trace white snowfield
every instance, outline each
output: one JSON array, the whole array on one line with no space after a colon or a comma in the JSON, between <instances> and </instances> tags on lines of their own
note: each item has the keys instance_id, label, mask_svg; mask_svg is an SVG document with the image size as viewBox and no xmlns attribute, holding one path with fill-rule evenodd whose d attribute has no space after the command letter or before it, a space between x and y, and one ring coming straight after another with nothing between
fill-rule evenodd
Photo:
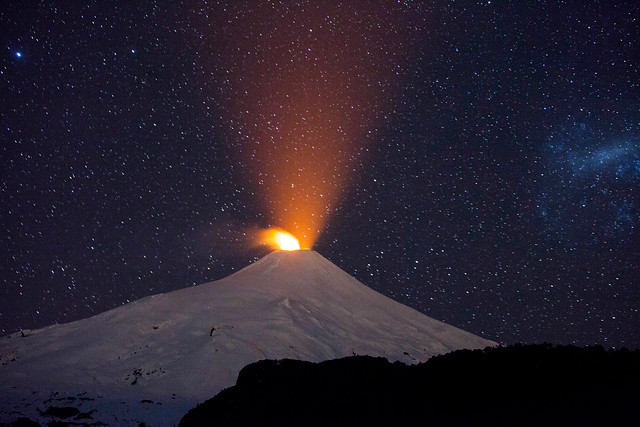
<instances>
[{"instance_id":1,"label":"white snowfield","mask_svg":"<svg viewBox=\"0 0 640 427\"><path fill-rule=\"evenodd\" d=\"M8 422L24 416L44 423L58 418L41 414L51 407L75 407L92 418L83 421L125 425L144 422L148 425L174 425L191 408L234 384L241 367L258 360L288 358L318 361L354 355L383 356L394 362L419 363L435 355L459 349L473 349L496 345L495 343L433 319L372 290L314 251L273 252L238 272L218 281L144 298L84 320L27 331L0 338L0 422Z\"/></svg>"}]
</instances>

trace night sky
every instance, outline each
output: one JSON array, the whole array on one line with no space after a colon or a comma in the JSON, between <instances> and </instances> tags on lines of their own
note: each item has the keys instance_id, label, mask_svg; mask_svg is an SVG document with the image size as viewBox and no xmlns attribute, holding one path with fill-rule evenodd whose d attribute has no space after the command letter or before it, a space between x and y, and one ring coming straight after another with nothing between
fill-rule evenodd
<instances>
[{"instance_id":1,"label":"night sky","mask_svg":"<svg viewBox=\"0 0 640 427\"><path fill-rule=\"evenodd\" d=\"M636 1L621 2L436 2L320 2L244 3L233 7L223 2L20 2L0 5L0 161L1 165L0 332L6 333L84 318L145 296L219 279L270 252L252 243L256 230L273 226L286 228L347 272L374 289L439 320L505 344L517 342L638 347L640 343L640 7Z\"/></svg>"}]
</instances>

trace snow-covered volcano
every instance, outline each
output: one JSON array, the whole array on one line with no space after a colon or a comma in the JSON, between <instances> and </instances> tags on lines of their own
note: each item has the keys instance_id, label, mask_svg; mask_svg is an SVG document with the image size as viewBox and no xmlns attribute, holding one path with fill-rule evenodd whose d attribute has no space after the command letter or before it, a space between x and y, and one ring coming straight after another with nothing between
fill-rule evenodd
<instances>
[{"instance_id":1,"label":"snow-covered volcano","mask_svg":"<svg viewBox=\"0 0 640 427\"><path fill-rule=\"evenodd\" d=\"M242 367L257 360L290 358L319 361L356 354L382 356L407 363L422 362L434 355L460 349L484 348L495 343L428 317L372 290L314 251L274 252L234 274L218 281L144 298L84 320L43 328L0 338L0 421L12 421L21 414L33 419L50 420L36 410L46 411L48 407L73 406L96 421L124 424L143 421L149 424L174 424L190 408L232 385Z\"/></svg>"}]
</instances>

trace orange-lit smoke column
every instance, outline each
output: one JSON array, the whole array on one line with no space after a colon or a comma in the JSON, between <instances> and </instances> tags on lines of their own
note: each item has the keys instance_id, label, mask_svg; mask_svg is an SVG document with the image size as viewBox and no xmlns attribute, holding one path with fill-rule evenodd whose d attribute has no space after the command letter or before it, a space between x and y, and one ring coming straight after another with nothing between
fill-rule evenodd
<instances>
[{"instance_id":1,"label":"orange-lit smoke column","mask_svg":"<svg viewBox=\"0 0 640 427\"><path fill-rule=\"evenodd\" d=\"M286 2L284 6L261 2L249 3L239 2L220 11L221 33L226 35L220 55L224 64L217 76L230 104L226 111L232 138L234 160L241 164L246 187L256 194L271 224L280 226L299 238L302 247L311 248L356 171L362 168L369 152L374 146L392 105L407 48L402 35L397 32L398 22L410 25L407 13L396 3L369 5L363 2L313 1L303 5Z\"/></svg>"}]
</instances>

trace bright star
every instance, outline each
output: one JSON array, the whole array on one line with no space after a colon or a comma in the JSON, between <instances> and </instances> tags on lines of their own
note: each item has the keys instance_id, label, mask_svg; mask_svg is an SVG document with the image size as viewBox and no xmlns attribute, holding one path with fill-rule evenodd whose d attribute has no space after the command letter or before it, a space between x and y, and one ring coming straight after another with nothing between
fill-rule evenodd
<instances>
[{"instance_id":1,"label":"bright star","mask_svg":"<svg viewBox=\"0 0 640 427\"><path fill-rule=\"evenodd\" d=\"M18 51L16 53L15 51L15 55L19 58L22 57L22 53Z\"/></svg>"}]
</instances>

